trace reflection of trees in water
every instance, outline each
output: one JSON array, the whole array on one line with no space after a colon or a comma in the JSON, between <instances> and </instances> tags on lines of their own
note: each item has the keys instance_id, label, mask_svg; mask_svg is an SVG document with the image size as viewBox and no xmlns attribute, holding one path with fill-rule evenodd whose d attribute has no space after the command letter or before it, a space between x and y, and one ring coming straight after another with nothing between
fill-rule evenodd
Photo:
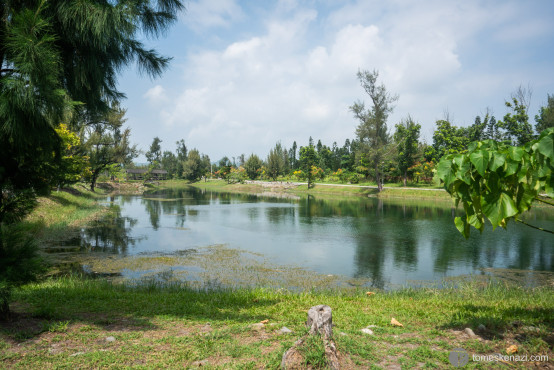
<instances>
[{"instance_id":1,"label":"reflection of trees in water","mask_svg":"<svg viewBox=\"0 0 554 370\"><path fill-rule=\"evenodd\" d=\"M89 251L123 254L127 252L129 246L134 246L137 239L129 236L132 227L137 223L136 219L121 216L120 208L116 206L112 206L112 211L105 217L99 220L92 222L89 227L82 232L81 237L81 247Z\"/></svg>"},{"instance_id":2,"label":"reflection of trees in water","mask_svg":"<svg viewBox=\"0 0 554 370\"><path fill-rule=\"evenodd\" d=\"M410 271L418 270L418 264L426 262L417 260L421 248L431 248L432 258L430 262L433 271L443 274L459 266L470 267L475 270L485 267L493 267L501 265L506 268L543 270L552 271L554 267L554 255L552 249L551 236L541 234L514 224L508 231L498 230L492 234L490 228L482 236L474 232L469 240L465 240L457 231L453 223L453 217L458 213L446 203L372 199L342 200L322 200L312 196L301 199L300 206L301 223L309 225L322 225L322 218L339 216L355 218L348 223L356 240L355 264L356 268L355 276L372 278L376 287L382 287L390 277L385 276L385 266L395 265L393 271ZM538 212L532 216L541 220L550 215Z\"/></svg>"}]
</instances>

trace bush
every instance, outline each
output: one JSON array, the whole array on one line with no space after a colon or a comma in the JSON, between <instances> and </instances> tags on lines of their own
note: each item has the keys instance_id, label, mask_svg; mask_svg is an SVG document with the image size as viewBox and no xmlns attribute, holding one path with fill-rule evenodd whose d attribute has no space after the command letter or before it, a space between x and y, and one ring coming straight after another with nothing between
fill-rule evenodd
<instances>
[{"instance_id":1,"label":"bush","mask_svg":"<svg viewBox=\"0 0 554 370\"><path fill-rule=\"evenodd\" d=\"M0 318L5 319L9 314L9 303L13 288L32 281L36 280L37 276L45 270L43 260L40 256L38 250L38 246L33 238L27 235L19 228L13 225L8 226L4 225L0 225Z\"/></svg>"},{"instance_id":2,"label":"bush","mask_svg":"<svg viewBox=\"0 0 554 370\"><path fill-rule=\"evenodd\" d=\"M352 184L356 184L359 183L360 179L361 176L357 173L352 173L347 177L348 181Z\"/></svg>"}]
</instances>

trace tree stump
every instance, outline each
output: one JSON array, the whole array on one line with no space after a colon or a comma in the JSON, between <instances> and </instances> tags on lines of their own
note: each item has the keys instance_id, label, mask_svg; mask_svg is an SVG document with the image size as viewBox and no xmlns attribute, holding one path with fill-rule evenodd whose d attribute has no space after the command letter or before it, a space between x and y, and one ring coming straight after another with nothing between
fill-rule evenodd
<instances>
[{"instance_id":1,"label":"tree stump","mask_svg":"<svg viewBox=\"0 0 554 370\"><path fill-rule=\"evenodd\" d=\"M332 311L330 307L326 305L319 305L310 308L308 311L308 317L306 325L309 329L308 335L315 335L320 336L323 341L325 348L325 354L328 364L331 369L339 369L339 364L337 354L336 347L332 339ZM299 369L305 367L304 360L299 348L304 342L304 338L301 338L289 349L283 354L281 365L281 369Z\"/></svg>"}]
</instances>

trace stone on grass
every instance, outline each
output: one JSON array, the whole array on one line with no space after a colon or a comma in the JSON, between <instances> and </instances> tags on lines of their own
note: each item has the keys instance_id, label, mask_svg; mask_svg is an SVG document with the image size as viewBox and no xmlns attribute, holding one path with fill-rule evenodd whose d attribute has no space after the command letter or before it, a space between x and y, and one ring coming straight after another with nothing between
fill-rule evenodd
<instances>
[{"instance_id":1,"label":"stone on grass","mask_svg":"<svg viewBox=\"0 0 554 370\"><path fill-rule=\"evenodd\" d=\"M464 331L470 338L477 338L477 336L473 331L471 328L465 328Z\"/></svg>"},{"instance_id":2,"label":"stone on grass","mask_svg":"<svg viewBox=\"0 0 554 370\"><path fill-rule=\"evenodd\" d=\"M282 327L279 331L279 333L283 334L287 334L292 333L292 331L286 327Z\"/></svg>"},{"instance_id":3,"label":"stone on grass","mask_svg":"<svg viewBox=\"0 0 554 370\"><path fill-rule=\"evenodd\" d=\"M363 328L362 330L361 328L361 332L365 334L372 335L374 335L374 333L371 329L367 328Z\"/></svg>"},{"instance_id":4,"label":"stone on grass","mask_svg":"<svg viewBox=\"0 0 554 370\"><path fill-rule=\"evenodd\" d=\"M486 331L486 327L482 324L479 324L478 326L478 330L481 331Z\"/></svg>"},{"instance_id":5,"label":"stone on grass","mask_svg":"<svg viewBox=\"0 0 554 370\"><path fill-rule=\"evenodd\" d=\"M116 338L112 336L108 336L110 337L106 337L105 340L107 342L112 342L116 341Z\"/></svg>"},{"instance_id":6,"label":"stone on grass","mask_svg":"<svg viewBox=\"0 0 554 370\"><path fill-rule=\"evenodd\" d=\"M255 324L251 324L250 326L252 330L259 331L264 330L262 329L266 326L262 323L253 323Z\"/></svg>"}]
</instances>

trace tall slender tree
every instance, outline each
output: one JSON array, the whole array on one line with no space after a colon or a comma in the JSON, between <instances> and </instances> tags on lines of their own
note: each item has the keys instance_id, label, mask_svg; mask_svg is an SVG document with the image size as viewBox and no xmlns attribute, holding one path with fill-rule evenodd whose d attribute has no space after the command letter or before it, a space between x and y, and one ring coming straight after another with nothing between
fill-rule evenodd
<instances>
[{"instance_id":1,"label":"tall slender tree","mask_svg":"<svg viewBox=\"0 0 554 370\"><path fill-rule=\"evenodd\" d=\"M369 108L366 109L365 104L360 101L354 103L350 108L359 122L356 132L360 147L361 154L365 155L374 171L378 190L381 191L383 186L383 171L382 166L386 155L390 153L387 148L389 141L389 137L387 125L387 120L389 115L393 110L393 103L399 98L388 93L384 85L378 85L377 81L379 74L376 70L372 72L361 70L356 73L362 87L369 97L371 102Z\"/></svg>"}]
</instances>

